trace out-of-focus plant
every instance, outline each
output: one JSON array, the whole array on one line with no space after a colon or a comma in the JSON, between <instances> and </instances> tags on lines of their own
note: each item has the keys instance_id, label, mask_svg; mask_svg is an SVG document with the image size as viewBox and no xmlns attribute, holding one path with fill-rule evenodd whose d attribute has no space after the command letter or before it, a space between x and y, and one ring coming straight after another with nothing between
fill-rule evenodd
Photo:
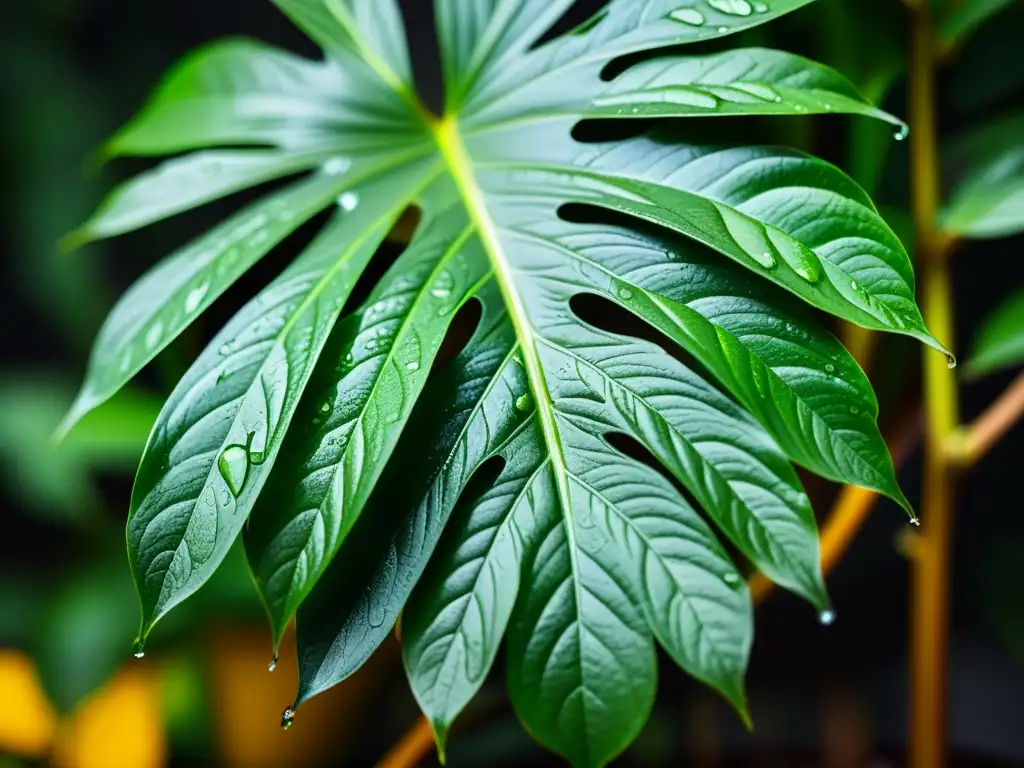
<instances>
[{"instance_id":1,"label":"out-of-focus plant","mask_svg":"<svg viewBox=\"0 0 1024 768\"><path fill-rule=\"evenodd\" d=\"M384 640L404 609L403 646L409 679L442 751L450 723L473 696L507 637L510 696L518 715L541 743L582 765L603 765L635 739L654 702L654 641L747 716L742 680L752 637L751 596L732 559L673 482L685 487L723 535L768 578L806 598L831 622L811 505L791 464L888 495L912 515L877 427L875 395L855 360L808 311L808 305L867 328L904 334L945 352L921 321L907 253L861 188L838 169L800 152L703 135L696 119L687 135L674 129L673 118L848 114L879 118L903 139L906 126L878 109L839 73L810 60L760 47L688 55L665 49L746 31L807 4L807 0L616 0L571 33L535 44L573 0L436 0L445 86L445 111L433 116L416 96L400 14L392 0L274 0L327 53L318 63L247 41L218 42L192 54L167 76L143 111L105 146L106 156L183 154L119 187L68 243L122 234L255 185L303 174L158 264L123 296L98 336L84 387L61 432L116 393L261 257L326 208L335 212L303 254L220 331L174 390L157 419L134 486L128 530L129 556L143 611L137 654L155 623L209 580L244 528L246 554L278 643L298 610L299 704L352 674ZM422 215L406 251L358 303L358 281L390 230L410 206ZM880 93L896 68L862 61ZM464 325L470 338L446 355L443 342ZM864 174L877 173L877 160L863 151ZM661 344L637 339L637 324Z\"/></svg>"}]
</instances>

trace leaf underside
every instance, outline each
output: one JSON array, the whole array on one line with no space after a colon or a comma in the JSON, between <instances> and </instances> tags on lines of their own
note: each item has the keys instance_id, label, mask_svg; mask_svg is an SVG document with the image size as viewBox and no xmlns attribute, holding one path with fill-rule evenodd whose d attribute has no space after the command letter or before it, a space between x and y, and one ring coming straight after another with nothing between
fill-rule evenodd
<instances>
[{"instance_id":1,"label":"leaf underside","mask_svg":"<svg viewBox=\"0 0 1024 768\"><path fill-rule=\"evenodd\" d=\"M803 153L776 147L685 141L660 118L845 113L899 122L868 104L840 74L805 59L765 48L680 56L678 44L716 40L797 9L808 0L613 0L595 19L567 35L536 45L572 0L435 0L447 106L441 119L427 114L415 94L401 17L393 0L274 0L326 53L317 63L241 39L207 45L171 71L144 109L105 148L107 155L177 156L121 186L71 240L75 242L125 233L254 185L304 173L157 265L123 296L100 333L81 394L63 429L118 391L262 256L325 208L335 212L304 252L220 331L173 391L157 420L135 482L128 528L129 555L143 609L140 644L158 619L207 581L241 532L276 647L293 616L298 615L299 704L352 674L384 640L404 610L403 653L410 683L443 748L447 730L490 671L503 637L508 643L508 691L521 721L542 743L579 765L603 765L629 745L647 719L655 689L655 641L688 673L716 689L746 717L743 679L753 635L751 594L725 543L774 581L827 611L815 519L793 464L835 481L876 489L909 509L876 425L878 403L854 359L814 317L815 308L869 328L906 334L944 351L922 324L908 255L860 188L839 170ZM421 219L405 251L357 304L356 283L393 225L412 206ZM646 120L632 138L584 142L573 131L582 119ZM610 62L643 51L647 57L610 76ZM462 331L472 337L450 353L445 342Z\"/></svg>"}]
</instances>

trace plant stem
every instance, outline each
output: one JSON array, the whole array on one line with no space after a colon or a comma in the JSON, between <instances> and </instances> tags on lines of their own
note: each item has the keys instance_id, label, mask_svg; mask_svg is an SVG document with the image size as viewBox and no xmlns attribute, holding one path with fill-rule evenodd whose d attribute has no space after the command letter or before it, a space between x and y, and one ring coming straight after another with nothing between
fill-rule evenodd
<instances>
[{"instance_id":1,"label":"plant stem","mask_svg":"<svg viewBox=\"0 0 1024 768\"><path fill-rule=\"evenodd\" d=\"M961 466L970 466L980 460L1024 415L1024 374L1020 374L990 407L969 426L962 428L953 435L946 449Z\"/></svg>"},{"instance_id":2,"label":"plant stem","mask_svg":"<svg viewBox=\"0 0 1024 768\"><path fill-rule=\"evenodd\" d=\"M429 723L424 716L420 716L414 725L377 765L376 768L411 768L419 764L427 755L434 746L434 739L432 730Z\"/></svg>"},{"instance_id":3,"label":"plant stem","mask_svg":"<svg viewBox=\"0 0 1024 768\"><path fill-rule=\"evenodd\" d=\"M950 534L952 525L954 473L946 447L958 424L957 390L944 360L930 352L925 352L924 363L926 434L923 493L921 511L923 530L911 562L911 612L909 764L912 768L937 768L945 764L946 741ZM953 337L953 308L947 260L950 242L935 230L940 184L934 74L934 41L929 2L918 2L911 9L911 31L909 75L911 187L912 209L917 235L917 262L922 283L922 308L926 321L935 337L948 343Z\"/></svg>"}]
</instances>

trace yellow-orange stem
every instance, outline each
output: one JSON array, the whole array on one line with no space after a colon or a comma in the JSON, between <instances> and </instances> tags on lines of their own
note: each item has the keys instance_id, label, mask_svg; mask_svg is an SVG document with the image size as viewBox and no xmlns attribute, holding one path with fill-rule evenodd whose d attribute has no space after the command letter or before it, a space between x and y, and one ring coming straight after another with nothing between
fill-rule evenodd
<instances>
[{"instance_id":1,"label":"yellow-orange stem","mask_svg":"<svg viewBox=\"0 0 1024 768\"><path fill-rule=\"evenodd\" d=\"M953 468L946 449L959 421L955 380L940 357L929 351L924 358L926 433L923 492L921 508L922 530L911 563L911 603L909 757L910 768L938 768L945 764L946 744L950 537L952 522L954 485ZM923 314L933 334L947 344L953 339L953 307L947 261L950 243L935 228L940 188L934 72L934 35L929 2L918 2L912 7L908 90L910 111L910 144L912 209L917 237L917 262L921 278Z\"/></svg>"},{"instance_id":2,"label":"yellow-orange stem","mask_svg":"<svg viewBox=\"0 0 1024 768\"><path fill-rule=\"evenodd\" d=\"M434 739L432 730L428 721L424 717L420 716L414 725L377 765L377 768L411 768L419 764L427 755L434 746Z\"/></svg>"},{"instance_id":3,"label":"yellow-orange stem","mask_svg":"<svg viewBox=\"0 0 1024 768\"><path fill-rule=\"evenodd\" d=\"M1006 433L1024 417L1024 374L1020 374L989 408L969 426L957 431L947 448L953 459L964 465L972 465L982 458Z\"/></svg>"}]
</instances>

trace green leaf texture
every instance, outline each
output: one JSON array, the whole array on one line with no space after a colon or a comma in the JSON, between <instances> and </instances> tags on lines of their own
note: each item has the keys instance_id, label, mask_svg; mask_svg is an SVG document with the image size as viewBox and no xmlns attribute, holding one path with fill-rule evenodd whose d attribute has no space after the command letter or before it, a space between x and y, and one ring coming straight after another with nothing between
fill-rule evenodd
<instances>
[{"instance_id":1,"label":"green leaf texture","mask_svg":"<svg viewBox=\"0 0 1024 768\"><path fill-rule=\"evenodd\" d=\"M876 489L909 509L878 431L875 394L854 360L813 316L816 309L876 330L905 334L945 352L920 319L908 254L862 190L835 166L787 148L702 142L659 119L844 113L901 123L869 104L841 74L806 59L757 47L683 56L678 45L727 37L805 5L807 0L616 0L568 35L536 44L572 0L435 0L447 110L430 117L415 93L401 16L394 0L273 0L326 54L312 62L248 41L214 42L173 69L138 116L106 145L107 155L179 155L117 188L71 242L122 234L264 182L298 176L151 269L120 300L97 339L85 384L63 430L120 389L263 255L325 209L335 212L300 256L220 330L171 394L153 429L134 487L128 530L129 558L143 609L140 644L157 620L205 583L243 530L247 557L270 621L275 652L287 625L297 615L300 676L294 708L357 671L405 613L403 654L411 685L443 748L449 727L481 685L506 641L508 690L517 714L534 736L576 765L604 765L628 746L644 725L654 698L656 642L688 673L720 692L746 718L743 678L753 637L751 597L727 545L778 584L827 612L815 519L793 464L835 481ZM357 284L390 229L409 207L420 212L409 246L363 294ZM646 120L628 139L587 141L573 133L581 120ZM616 71L610 62L640 51L650 54Z\"/></svg>"}]
</instances>

